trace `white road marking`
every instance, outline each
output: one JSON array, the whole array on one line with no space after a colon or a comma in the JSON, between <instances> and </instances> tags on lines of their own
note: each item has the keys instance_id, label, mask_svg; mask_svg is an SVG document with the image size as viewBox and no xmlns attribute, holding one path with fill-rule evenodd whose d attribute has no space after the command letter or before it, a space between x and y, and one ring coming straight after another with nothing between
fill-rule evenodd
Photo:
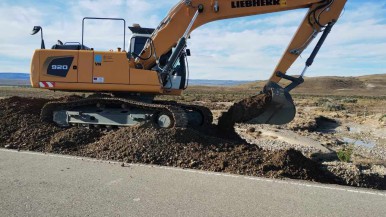
<instances>
[{"instance_id":1,"label":"white road marking","mask_svg":"<svg viewBox=\"0 0 386 217\"><path fill-rule=\"evenodd\" d=\"M369 190L356 190L348 189L354 187L347 186L346 188L340 187L332 187L318 184L302 183L300 182L306 182L301 180L281 180L273 179L258 177L254 177L238 175L226 174L222 173L210 172L196 170L171 167L153 165L137 164L130 164L126 163L125 165L140 167L153 168L183 172L195 173L200 174L212 176L218 176L236 178L240 178L255 181L264 182L293 185L311 188L317 188L329 190L342 191L359 194L363 194L379 196L386 197L386 193L380 193L379 190L367 191ZM18 151L14 150L2 149L0 147L0 151L34 155L53 157L68 159L82 160L91 162L108 163L108 164L121 165L123 162L109 161L95 159L61 155L55 154L50 154L34 152ZM385 192L384 190L380 192Z\"/></svg>"}]
</instances>

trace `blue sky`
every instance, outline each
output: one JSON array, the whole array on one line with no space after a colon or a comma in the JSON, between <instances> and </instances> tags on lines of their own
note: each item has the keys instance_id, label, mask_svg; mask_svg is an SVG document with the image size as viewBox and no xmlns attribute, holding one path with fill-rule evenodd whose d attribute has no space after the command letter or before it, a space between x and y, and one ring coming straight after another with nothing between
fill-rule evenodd
<instances>
[{"instance_id":1,"label":"blue sky","mask_svg":"<svg viewBox=\"0 0 386 217\"><path fill-rule=\"evenodd\" d=\"M0 72L29 72L30 59L34 50L40 46L39 36L29 36L34 25L41 25L44 29L46 46L50 47L59 39L63 41L81 41L81 19L86 16L103 17L121 17L126 19L128 25L138 23L145 27L155 27L178 0L90 0L70 1L48 0L38 1L16 0L1 0L0 5L0 25L2 29L0 36ZM219 21L208 24L194 31L188 43L193 55L189 59L191 78L198 79L210 79L253 80L267 79L271 74L295 31L306 13L305 9ZM344 13L325 44L311 69L308 72L307 76L354 76L370 74L386 74L386 1L368 0L348 0ZM99 50L107 50L122 46L122 23L102 22L87 22L85 43L89 46ZM289 70L289 74L299 74L306 60L311 49L309 48Z\"/></svg>"}]
</instances>

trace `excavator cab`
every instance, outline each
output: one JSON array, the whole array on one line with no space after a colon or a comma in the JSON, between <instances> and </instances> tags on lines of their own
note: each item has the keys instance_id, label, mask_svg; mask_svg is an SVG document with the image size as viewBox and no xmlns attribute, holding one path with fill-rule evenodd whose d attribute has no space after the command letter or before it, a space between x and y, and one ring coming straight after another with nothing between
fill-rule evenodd
<instances>
[{"instance_id":1,"label":"excavator cab","mask_svg":"<svg viewBox=\"0 0 386 217\"><path fill-rule=\"evenodd\" d=\"M131 58L133 53L139 55L143 49L147 42L151 36L155 29L151 28L143 28L138 24L133 24L133 26L129 28L133 34L130 40L130 45L128 55L129 59Z\"/></svg>"},{"instance_id":2,"label":"excavator cab","mask_svg":"<svg viewBox=\"0 0 386 217\"><path fill-rule=\"evenodd\" d=\"M186 57L190 55L189 49L185 49L179 55L171 68L171 73L162 73L162 68L166 65L175 49L173 49L168 52L160 57L159 61L159 65L155 65L151 70L158 71L162 80L162 84L165 89L183 90L187 88L187 76L188 72L187 63L187 59ZM129 28L133 34L130 41L130 48L128 54L128 59L134 58L138 58L147 43L151 43L151 37L155 29L151 28L142 28L139 24L135 24Z\"/></svg>"}]
</instances>

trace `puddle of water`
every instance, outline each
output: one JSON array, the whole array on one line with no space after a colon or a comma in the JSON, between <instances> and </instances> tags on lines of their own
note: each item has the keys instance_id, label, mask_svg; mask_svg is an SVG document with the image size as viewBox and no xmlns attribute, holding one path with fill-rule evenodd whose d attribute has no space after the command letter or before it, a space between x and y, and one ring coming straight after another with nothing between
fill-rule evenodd
<instances>
[{"instance_id":1,"label":"puddle of water","mask_svg":"<svg viewBox=\"0 0 386 217\"><path fill-rule=\"evenodd\" d=\"M360 146L368 148L373 148L377 145L373 142L366 142L362 140L357 140L345 137L344 136L343 140L345 143L352 144L357 145L355 146Z\"/></svg>"}]
</instances>

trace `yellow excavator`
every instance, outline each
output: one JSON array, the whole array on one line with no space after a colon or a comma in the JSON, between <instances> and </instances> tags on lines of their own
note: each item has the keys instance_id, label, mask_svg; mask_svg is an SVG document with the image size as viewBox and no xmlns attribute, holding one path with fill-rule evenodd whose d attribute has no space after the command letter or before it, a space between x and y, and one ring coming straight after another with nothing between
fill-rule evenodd
<instances>
[{"instance_id":1,"label":"yellow excavator","mask_svg":"<svg viewBox=\"0 0 386 217\"><path fill-rule=\"evenodd\" d=\"M153 98L158 95L172 95L179 96L187 88L188 74L187 56L190 56L190 51L187 47L187 42L193 30L207 23L218 20L305 8L309 9L305 17L265 87L258 95L238 102L220 117L218 125L222 128L232 127L234 123L249 121L253 119L255 123L279 125L291 122L294 118L296 111L290 92L304 81L303 77L306 71L312 64L323 43L340 16L347 0L180 0L170 11L156 29L142 28L139 24L129 27L133 34L126 52L126 20L117 18L84 18L82 24L82 42L59 42L50 49L45 49L42 26L35 26L31 35L41 32L41 48L34 52L31 65L31 83L34 88L41 88L58 91L93 92L94 94L86 98L48 102L41 111L41 120L53 122L62 127L68 127L74 125L99 126L131 126L151 122L162 128L200 126L212 123L212 116L209 109L201 106L164 101L158 101ZM89 19L112 20L123 23L124 31L123 47L108 51L97 51L84 44L84 22ZM299 77L287 76L286 72L319 33L321 36L306 63L304 69ZM290 84L284 87L279 84L281 79L290 80Z\"/></svg>"}]
</instances>

